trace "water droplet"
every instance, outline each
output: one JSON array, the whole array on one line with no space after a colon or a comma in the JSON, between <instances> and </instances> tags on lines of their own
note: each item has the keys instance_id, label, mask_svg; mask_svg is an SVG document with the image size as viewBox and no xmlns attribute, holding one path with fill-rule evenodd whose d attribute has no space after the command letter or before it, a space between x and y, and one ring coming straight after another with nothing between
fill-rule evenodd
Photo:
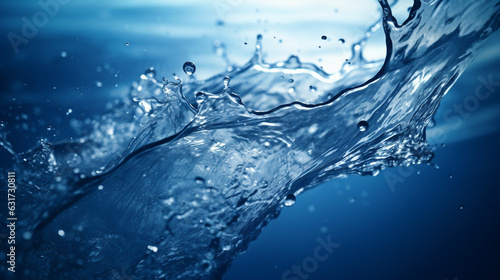
<instances>
[{"instance_id":1,"label":"water droplet","mask_svg":"<svg viewBox=\"0 0 500 280\"><path fill-rule=\"evenodd\" d=\"M348 200L348 202L352 204L353 203L356 201L355 197L349 197Z\"/></svg>"},{"instance_id":2,"label":"water droplet","mask_svg":"<svg viewBox=\"0 0 500 280\"><path fill-rule=\"evenodd\" d=\"M64 58L67 57L67 52L63 51L62 51L60 55L62 55L60 56Z\"/></svg>"},{"instance_id":3,"label":"water droplet","mask_svg":"<svg viewBox=\"0 0 500 280\"><path fill-rule=\"evenodd\" d=\"M325 233L329 232L328 231L328 228L326 226L322 226L320 229L320 232Z\"/></svg>"},{"instance_id":4,"label":"water droplet","mask_svg":"<svg viewBox=\"0 0 500 280\"><path fill-rule=\"evenodd\" d=\"M369 126L368 122L363 120L359 122L357 126L359 130L359 131L363 132L367 130L368 130Z\"/></svg>"},{"instance_id":5,"label":"water droplet","mask_svg":"<svg viewBox=\"0 0 500 280\"><path fill-rule=\"evenodd\" d=\"M345 39L341 38L340 37L338 41L340 44L344 44L345 43Z\"/></svg>"},{"instance_id":6,"label":"water droplet","mask_svg":"<svg viewBox=\"0 0 500 280\"><path fill-rule=\"evenodd\" d=\"M292 83L294 82L294 79L289 79L289 82Z\"/></svg>"},{"instance_id":7,"label":"water droplet","mask_svg":"<svg viewBox=\"0 0 500 280\"><path fill-rule=\"evenodd\" d=\"M309 205L308 208L309 213L310 212L314 212L315 210L315 206L313 205Z\"/></svg>"},{"instance_id":8,"label":"water droplet","mask_svg":"<svg viewBox=\"0 0 500 280\"><path fill-rule=\"evenodd\" d=\"M310 85L309 88L309 90L312 92L314 92L318 89L314 86Z\"/></svg>"},{"instance_id":9,"label":"water droplet","mask_svg":"<svg viewBox=\"0 0 500 280\"><path fill-rule=\"evenodd\" d=\"M452 179L453 177L453 175L449 175L449 178Z\"/></svg>"},{"instance_id":10,"label":"water droplet","mask_svg":"<svg viewBox=\"0 0 500 280\"><path fill-rule=\"evenodd\" d=\"M125 43L127 47L128 46L130 45L130 42L127 42Z\"/></svg>"},{"instance_id":11,"label":"water droplet","mask_svg":"<svg viewBox=\"0 0 500 280\"><path fill-rule=\"evenodd\" d=\"M61 235L59 236L64 237L65 236L65 232L62 230L58 230L58 235Z\"/></svg>"},{"instance_id":12,"label":"water droplet","mask_svg":"<svg viewBox=\"0 0 500 280\"><path fill-rule=\"evenodd\" d=\"M435 126L436 124L435 120L434 119L430 119L428 125L429 128L431 128Z\"/></svg>"},{"instance_id":13,"label":"water droplet","mask_svg":"<svg viewBox=\"0 0 500 280\"><path fill-rule=\"evenodd\" d=\"M196 176L195 181L197 184L201 184L201 185L205 184L205 179L201 177L197 177Z\"/></svg>"},{"instance_id":14,"label":"water droplet","mask_svg":"<svg viewBox=\"0 0 500 280\"><path fill-rule=\"evenodd\" d=\"M66 113L67 116L73 112L71 108L70 107Z\"/></svg>"},{"instance_id":15,"label":"water droplet","mask_svg":"<svg viewBox=\"0 0 500 280\"><path fill-rule=\"evenodd\" d=\"M23 233L23 238L26 240L30 240L32 236L32 233L29 231L27 231Z\"/></svg>"},{"instance_id":16,"label":"water droplet","mask_svg":"<svg viewBox=\"0 0 500 280\"><path fill-rule=\"evenodd\" d=\"M150 67L145 71L145 75L150 78L154 78L156 74L156 69L155 71L154 67Z\"/></svg>"},{"instance_id":17,"label":"water droplet","mask_svg":"<svg viewBox=\"0 0 500 280\"><path fill-rule=\"evenodd\" d=\"M147 247L149 251L150 250L153 251L155 254L158 250L159 249L155 246L148 245Z\"/></svg>"},{"instance_id":18,"label":"water droplet","mask_svg":"<svg viewBox=\"0 0 500 280\"><path fill-rule=\"evenodd\" d=\"M104 186L103 185L99 185L98 188L98 190L103 190Z\"/></svg>"},{"instance_id":19,"label":"water droplet","mask_svg":"<svg viewBox=\"0 0 500 280\"><path fill-rule=\"evenodd\" d=\"M462 210L463 210L464 206L465 205L459 205L459 209Z\"/></svg>"},{"instance_id":20,"label":"water droplet","mask_svg":"<svg viewBox=\"0 0 500 280\"><path fill-rule=\"evenodd\" d=\"M289 207L295 204L296 201L296 197L292 194L288 194L286 198L284 204L285 206Z\"/></svg>"},{"instance_id":21,"label":"water droplet","mask_svg":"<svg viewBox=\"0 0 500 280\"><path fill-rule=\"evenodd\" d=\"M288 68L292 68L294 69L300 67L301 63L299 57L295 55L291 55L287 60L285 63L285 64Z\"/></svg>"},{"instance_id":22,"label":"water droplet","mask_svg":"<svg viewBox=\"0 0 500 280\"><path fill-rule=\"evenodd\" d=\"M224 87L227 88L229 87L230 79L229 75L228 77L227 75L224 79Z\"/></svg>"},{"instance_id":23,"label":"water droplet","mask_svg":"<svg viewBox=\"0 0 500 280\"><path fill-rule=\"evenodd\" d=\"M199 107L203 102L205 102L207 98L207 95L203 92L197 92L195 98L196 96L196 101Z\"/></svg>"},{"instance_id":24,"label":"water droplet","mask_svg":"<svg viewBox=\"0 0 500 280\"><path fill-rule=\"evenodd\" d=\"M327 36L325 35L324 35L320 38L323 40L327 40Z\"/></svg>"},{"instance_id":25,"label":"water droplet","mask_svg":"<svg viewBox=\"0 0 500 280\"><path fill-rule=\"evenodd\" d=\"M183 66L183 70L187 75L191 75L195 73L196 69L196 67L194 63L190 61L186 61Z\"/></svg>"}]
</instances>

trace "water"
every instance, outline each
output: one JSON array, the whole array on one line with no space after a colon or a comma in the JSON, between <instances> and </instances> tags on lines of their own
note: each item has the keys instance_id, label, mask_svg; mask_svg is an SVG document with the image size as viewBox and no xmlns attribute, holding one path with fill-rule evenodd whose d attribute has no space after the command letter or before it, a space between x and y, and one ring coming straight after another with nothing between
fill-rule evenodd
<instances>
[{"instance_id":1,"label":"water","mask_svg":"<svg viewBox=\"0 0 500 280\"><path fill-rule=\"evenodd\" d=\"M426 142L425 131L442 98L472 59L480 42L498 28L498 3L482 1L472 3L416 2L407 21L400 26L392 16L390 6L382 0L383 21L372 28L382 27L386 36L386 61L371 62L364 59L363 47L370 34L353 46L352 56L339 72L330 75L314 64L304 63L295 55L282 62L270 64L263 60L263 36L257 36L254 56L243 66L232 65L223 72L205 80L188 80L183 82L176 76L162 79L154 68L149 68L132 87L129 96L112 105L109 113L88 121L78 119L71 125L82 132L80 138L54 144L46 141L25 153L15 153L8 141L1 137L2 146L15 156L14 168L23 187L19 200L24 207L18 210L23 219L19 223L18 234L24 238L18 252L23 258L20 269L31 279L67 279L81 274L97 279L115 279L118 272L141 279L208 279L220 277L234 258L243 251L269 221L277 216L283 206L292 206L300 193L330 179L350 174L375 175L388 167L430 162L433 156L432 147ZM194 64L184 64L183 71L190 76L197 70ZM349 197L349 203L355 203L357 198Z\"/></svg>"},{"instance_id":2,"label":"water","mask_svg":"<svg viewBox=\"0 0 500 280\"><path fill-rule=\"evenodd\" d=\"M190 75L194 74L195 70L196 72L196 67L194 63L189 61L185 63L184 63L183 67L183 71L187 74Z\"/></svg>"}]
</instances>

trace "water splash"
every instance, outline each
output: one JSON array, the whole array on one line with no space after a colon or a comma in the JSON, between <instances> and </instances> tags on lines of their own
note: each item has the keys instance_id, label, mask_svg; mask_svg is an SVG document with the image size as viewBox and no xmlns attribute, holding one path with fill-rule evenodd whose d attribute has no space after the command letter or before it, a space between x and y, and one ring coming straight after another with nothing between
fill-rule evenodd
<instances>
[{"instance_id":1,"label":"water splash","mask_svg":"<svg viewBox=\"0 0 500 280\"><path fill-rule=\"evenodd\" d=\"M19 249L29 279L67 279L80 275L100 279L114 279L116 271L142 279L210 279L220 277L235 256L246 249L250 241L256 238L267 222L278 215L283 205L290 205L301 192L331 178L348 174L374 175L387 167L429 162L433 154L425 139L425 129L442 98L472 59L480 43L499 27L500 2L496 1L415 1L407 19L401 26L392 15L390 5L382 0L383 20L369 30L383 27L386 37L387 56L384 62L367 62L362 55L362 49L369 36L353 46L353 56L338 73L328 74L313 64L303 63L296 55L283 62L268 64L262 60L263 37L258 35L254 57L245 65L233 68L204 81L157 81L155 69L148 69L133 86L129 96L94 123L90 133L77 141L55 144L44 143L30 151L16 155L15 168L24 187L18 198L28 207L19 210L24 219L19 224L19 234L26 239Z\"/></svg>"}]
</instances>

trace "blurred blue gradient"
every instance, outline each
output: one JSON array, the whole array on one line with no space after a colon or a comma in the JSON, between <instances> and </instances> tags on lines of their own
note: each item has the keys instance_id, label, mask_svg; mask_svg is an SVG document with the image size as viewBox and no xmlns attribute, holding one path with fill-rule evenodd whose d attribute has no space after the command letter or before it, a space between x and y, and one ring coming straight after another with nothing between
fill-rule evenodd
<instances>
[{"instance_id":1,"label":"blurred blue gradient","mask_svg":"<svg viewBox=\"0 0 500 280\"><path fill-rule=\"evenodd\" d=\"M0 1L0 120L15 151L22 152L34 146L42 139L57 141L75 136L71 128L71 119L83 120L105 112L107 103L126 95L130 86L149 67L154 67L159 75L171 78L173 73L186 80L182 67L185 61L195 61L198 79L207 78L224 70L227 64L214 45L223 44L230 63L243 64L253 54L256 34L263 34L265 59L270 62L284 60L291 54L298 54L303 61L316 63L329 72L335 72L350 54L350 47L380 15L378 4L376 0L334 1L252 1L248 0L180 1L63 1L42 1L58 4L53 16L48 16L46 24L40 25L26 43L13 46L10 33L23 36L23 17L32 23L44 8L35 1ZM500 229L499 225L500 215L500 176L498 169L500 134L500 86L492 86L490 96L463 114L453 110L455 104L463 106L481 84L480 77L500 83L500 34L496 33L486 42L476 59L444 99L435 117L435 126L428 130L429 142L436 145L435 165L386 170L376 177L352 177L332 181L300 195L295 205L284 210L278 219L270 223L248 250L234 261L224 279L282 279L285 272L312 255L319 238L329 237L340 246L308 276L313 279L500 279ZM374 34L366 53L368 58L381 59L385 51L382 34ZM400 1L395 10L398 17L403 19L412 1ZM8 166L10 155L2 149L2 166ZM320 40L324 34L329 40ZM345 44L337 42L341 37Z\"/></svg>"}]
</instances>

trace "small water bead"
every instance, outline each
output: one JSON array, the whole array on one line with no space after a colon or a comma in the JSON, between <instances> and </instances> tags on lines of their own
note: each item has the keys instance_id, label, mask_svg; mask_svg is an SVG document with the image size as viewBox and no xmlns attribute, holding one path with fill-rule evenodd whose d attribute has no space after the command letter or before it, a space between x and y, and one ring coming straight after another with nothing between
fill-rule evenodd
<instances>
[{"instance_id":1,"label":"small water bead","mask_svg":"<svg viewBox=\"0 0 500 280\"><path fill-rule=\"evenodd\" d=\"M294 81L294 79L289 79L289 83L293 83Z\"/></svg>"},{"instance_id":2,"label":"small water bead","mask_svg":"<svg viewBox=\"0 0 500 280\"><path fill-rule=\"evenodd\" d=\"M195 73L196 69L196 67L194 63L190 61L186 61L183 66L183 70L187 75L191 75Z\"/></svg>"},{"instance_id":3,"label":"small water bead","mask_svg":"<svg viewBox=\"0 0 500 280\"><path fill-rule=\"evenodd\" d=\"M152 67L148 68L145 72L145 75L150 78L154 78L156 74L156 69L155 71L154 67Z\"/></svg>"},{"instance_id":4,"label":"small water bead","mask_svg":"<svg viewBox=\"0 0 500 280\"><path fill-rule=\"evenodd\" d=\"M345 39L341 38L340 37L338 41L340 44L344 44L345 43Z\"/></svg>"},{"instance_id":5,"label":"small water bead","mask_svg":"<svg viewBox=\"0 0 500 280\"><path fill-rule=\"evenodd\" d=\"M230 79L229 75L228 77L227 75L224 79L224 87L227 88L229 87Z\"/></svg>"},{"instance_id":6,"label":"small water bead","mask_svg":"<svg viewBox=\"0 0 500 280\"><path fill-rule=\"evenodd\" d=\"M127 47L128 46L130 45L130 42L127 42L125 43Z\"/></svg>"},{"instance_id":7,"label":"small water bead","mask_svg":"<svg viewBox=\"0 0 500 280\"><path fill-rule=\"evenodd\" d=\"M66 236L65 235L65 232L62 230L58 230L58 235L62 237Z\"/></svg>"},{"instance_id":8,"label":"small water bead","mask_svg":"<svg viewBox=\"0 0 500 280\"><path fill-rule=\"evenodd\" d=\"M434 119L430 119L428 125L429 128L433 128L435 125L436 124Z\"/></svg>"},{"instance_id":9,"label":"small water bead","mask_svg":"<svg viewBox=\"0 0 500 280\"><path fill-rule=\"evenodd\" d=\"M353 203L356 201L355 197L349 197L348 200L348 202L352 204Z\"/></svg>"},{"instance_id":10,"label":"small water bead","mask_svg":"<svg viewBox=\"0 0 500 280\"><path fill-rule=\"evenodd\" d=\"M62 55L60 56L64 58L67 57L67 52L66 51L62 51L60 55Z\"/></svg>"},{"instance_id":11,"label":"small water bead","mask_svg":"<svg viewBox=\"0 0 500 280\"><path fill-rule=\"evenodd\" d=\"M463 210L464 206L465 205L459 205L459 209L462 210Z\"/></svg>"},{"instance_id":12,"label":"small water bead","mask_svg":"<svg viewBox=\"0 0 500 280\"><path fill-rule=\"evenodd\" d=\"M200 105L204 102L206 101L207 97L207 95L203 92L198 92L195 97L196 99L197 104Z\"/></svg>"},{"instance_id":13,"label":"small water bead","mask_svg":"<svg viewBox=\"0 0 500 280\"><path fill-rule=\"evenodd\" d=\"M309 88L309 90L312 92L314 92L318 89L314 86L310 85Z\"/></svg>"},{"instance_id":14,"label":"small water bead","mask_svg":"<svg viewBox=\"0 0 500 280\"><path fill-rule=\"evenodd\" d=\"M29 231L27 231L23 233L23 238L26 240L30 240L32 237L32 233Z\"/></svg>"},{"instance_id":15,"label":"small water bead","mask_svg":"<svg viewBox=\"0 0 500 280\"><path fill-rule=\"evenodd\" d=\"M368 130L369 126L368 122L363 120L359 122L357 126L359 130L359 131L364 132Z\"/></svg>"},{"instance_id":16,"label":"small water bead","mask_svg":"<svg viewBox=\"0 0 500 280\"><path fill-rule=\"evenodd\" d=\"M327 40L327 36L325 35L324 35L320 38L323 40Z\"/></svg>"},{"instance_id":17,"label":"small water bead","mask_svg":"<svg viewBox=\"0 0 500 280\"><path fill-rule=\"evenodd\" d=\"M201 177L196 177L195 180L196 183L201 185L205 184L205 179Z\"/></svg>"},{"instance_id":18,"label":"small water bead","mask_svg":"<svg viewBox=\"0 0 500 280\"><path fill-rule=\"evenodd\" d=\"M149 251L150 250L155 253L158 251L158 248L155 246L148 245L147 247Z\"/></svg>"},{"instance_id":19,"label":"small water bead","mask_svg":"<svg viewBox=\"0 0 500 280\"><path fill-rule=\"evenodd\" d=\"M296 200L296 197L292 194L288 194L286 198L284 204L285 206L290 207L295 204Z\"/></svg>"}]
</instances>

